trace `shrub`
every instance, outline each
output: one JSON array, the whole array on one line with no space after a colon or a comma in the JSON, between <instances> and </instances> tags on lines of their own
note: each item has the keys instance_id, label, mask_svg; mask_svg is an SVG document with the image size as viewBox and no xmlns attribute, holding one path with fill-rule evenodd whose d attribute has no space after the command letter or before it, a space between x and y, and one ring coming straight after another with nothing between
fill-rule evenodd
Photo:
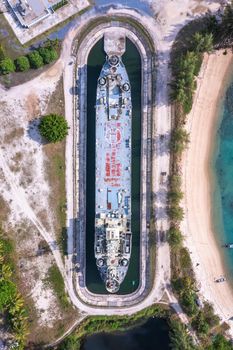
<instances>
[{"instance_id":1,"label":"shrub","mask_svg":"<svg viewBox=\"0 0 233 350\"><path fill-rule=\"evenodd\" d=\"M15 71L15 66L13 60L7 57L0 61L0 73L4 75L7 74L8 74Z\"/></svg>"},{"instance_id":2,"label":"shrub","mask_svg":"<svg viewBox=\"0 0 233 350\"><path fill-rule=\"evenodd\" d=\"M184 212L183 208L182 208L178 206L172 205L169 209L169 214L172 221L177 222L183 221L182 220L184 216Z\"/></svg>"},{"instance_id":3,"label":"shrub","mask_svg":"<svg viewBox=\"0 0 233 350\"><path fill-rule=\"evenodd\" d=\"M182 234L179 228L175 227L176 226L171 226L168 232L168 241L171 246L176 247L181 245L183 239Z\"/></svg>"},{"instance_id":4,"label":"shrub","mask_svg":"<svg viewBox=\"0 0 233 350\"><path fill-rule=\"evenodd\" d=\"M194 34L192 40L192 49L193 51L198 53L211 52L213 49L213 34L211 33L202 33L198 32Z\"/></svg>"},{"instance_id":5,"label":"shrub","mask_svg":"<svg viewBox=\"0 0 233 350\"><path fill-rule=\"evenodd\" d=\"M38 49L38 51L43 60L44 64L48 64L52 62L58 58L57 52L52 48L48 48L42 47Z\"/></svg>"},{"instance_id":6,"label":"shrub","mask_svg":"<svg viewBox=\"0 0 233 350\"><path fill-rule=\"evenodd\" d=\"M196 303L196 294L191 290L185 290L182 294L181 299L181 303L184 309L188 316L194 316L197 312L198 311Z\"/></svg>"},{"instance_id":7,"label":"shrub","mask_svg":"<svg viewBox=\"0 0 233 350\"><path fill-rule=\"evenodd\" d=\"M211 327L217 326L219 324L220 320L220 319L214 312L213 306L209 303L208 302L204 302L203 312L204 312L205 317L206 321L209 325Z\"/></svg>"},{"instance_id":8,"label":"shrub","mask_svg":"<svg viewBox=\"0 0 233 350\"><path fill-rule=\"evenodd\" d=\"M21 72L29 70L30 66L30 64L28 58L25 56L22 56L18 57L15 61L16 70Z\"/></svg>"},{"instance_id":9,"label":"shrub","mask_svg":"<svg viewBox=\"0 0 233 350\"><path fill-rule=\"evenodd\" d=\"M66 119L62 116L54 114L49 114L51 115L44 116L41 121L39 126L39 130L42 136L46 138L49 142L58 142L65 138L65 137L68 133L68 125Z\"/></svg>"},{"instance_id":10,"label":"shrub","mask_svg":"<svg viewBox=\"0 0 233 350\"><path fill-rule=\"evenodd\" d=\"M168 197L170 201L173 205L178 205L183 197L183 192L179 191L169 191L168 193Z\"/></svg>"},{"instance_id":11,"label":"shrub","mask_svg":"<svg viewBox=\"0 0 233 350\"><path fill-rule=\"evenodd\" d=\"M30 67L35 69L39 68L43 66L43 60L38 51L37 52L36 50L28 54L28 59L30 63Z\"/></svg>"},{"instance_id":12,"label":"shrub","mask_svg":"<svg viewBox=\"0 0 233 350\"><path fill-rule=\"evenodd\" d=\"M192 107L193 98L193 94L196 87L195 77L198 73L200 68L202 55L198 52L188 51L178 59L175 63L173 68L174 72L174 78L171 83L172 91L171 96L172 100L181 104L185 113L189 113Z\"/></svg>"},{"instance_id":13,"label":"shrub","mask_svg":"<svg viewBox=\"0 0 233 350\"><path fill-rule=\"evenodd\" d=\"M214 338L212 345L211 345L206 348L206 350L233 350L233 345L232 347L231 341L227 340L223 335L219 334Z\"/></svg>"},{"instance_id":14,"label":"shrub","mask_svg":"<svg viewBox=\"0 0 233 350\"><path fill-rule=\"evenodd\" d=\"M207 334L209 330L209 326L206 320L202 311L199 311L197 315L194 318L192 322L192 325L195 330L199 333L203 334Z\"/></svg>"},{"instance_id":15,"label":"shrub","mask_svg":"<svg viewBox=\"0 0 233 350\"><path fill-rule=\"evenodd\" d=\"M174 153L181 155L184 150L189 142L189 135L185 130L181 128L176 128L178 129L173 130L171 137L171 147Z\"/></svg>"},{"instance_id":16,"label":"shrub","mask_svg":"<svg viewBox=\"0 0 233 350\"><path fill-rule=\"evenodd\" d=\"M52 49L58 50L60 45L60 42L58 38L53 39L53 40L48 38L43 44L44 49L45 48L50 48L48 49L54 48Z\"/></svg>"},{"instance_id":17,"label":"shrub","mask_svg":"<svg viewBox=\"0 0 233 350\"><path fill-rule=\"evenodd\" d=\"M187 248L183 247L180 250L180 263L182 268L185 269L190 269L192 266L192 264L190 256L188 251Z\"/></svg>"},{"instance_id":18,"label":"shrub","mask_svg":"<svg viewBox=\"0 0 233 350\"><path fill-rule=\"evenodd\" d=\"M176 320L170 320L169 325L170 323L169 339L170 337L170 346L172 350L192 350L197 348L193 345L192 337L188 334L186 326L180 322Z\"/></svg>"},{"instance_id":19,"label":"shrub","mask_svg":"<svg viewBox=\"0 0 233 350\"><path fill-rule=\"evenodd\" d=\"M181 176L174 174L172 174L170 178L170 187L171 191L179 191L181 190L181 186L182 182Z\"/></svg>"}]
</instances>

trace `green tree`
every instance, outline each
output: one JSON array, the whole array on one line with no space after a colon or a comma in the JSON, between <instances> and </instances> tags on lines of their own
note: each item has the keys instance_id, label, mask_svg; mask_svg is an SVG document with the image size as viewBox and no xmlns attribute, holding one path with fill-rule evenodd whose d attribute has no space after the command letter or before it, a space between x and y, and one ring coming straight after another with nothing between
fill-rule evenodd
<instances>
[{"instance_id":1,"label":"green tree","mask_svg":"<svg viewBox=\"0 0 233 350\"><path fill-rule=\"evenodd\" d=\"M191 336L188 334L186 326L180 322L176 320L170 320L170 333L169 331L170 345L172 350L192 350L196 349L193 343Z\"/></svg>"},{"instance_id":2,"label":"green tree","mask_svg":"<svg viewBox=\"0 0 233 350\"><path fill-rule=\"evenodd\" d=\"M29 70L30 66L30 64L28 58L25 56L21 56L19 57L15 60L15 62L16 70L19 71L25 71Z\"/></svg>"},{"instance_id":3,"label":"green tree","mask_svg":"<svg viewBox=\"0 0 233 350\"><path fill-rule=\"evenodd\" d=\"M43 60L38 51L37 52L36 50L28 54L28 58L30 65L30 67L35 69L39 68L43 66Z\"/></svg>"},{"instance_id":4,"label":"green tree","mask_svg":"<svg viewBox=\"0 0 233 350\"><path fill-rule=\"evenodd\" d=\"M184 309L188 316L194 316L197 312L196 298L196 294L191 290L185 290L182 294L181 299L181 303Z\"/></svg>"},{"instance_id":5,"label":"green tree","mask_svg":"<svg viewBox=\"0 0 233 350\"><path fill-rule=\"evenodd\" d=\"M178 205L182 199L183 197L183 192L179 191L172 191L172 190L168 192L168 197L170 201L173 205Z\"/></svg>"},{"instance_id":6,"label":"green tree","mask_svg":"<svg viewBox=\"0 0 233 350\"><path fill-rule=\"evenodd\" d=\"M60 45L60 40L57 38L53 39L49 39L49 37L43 44L42 46L45 48L50 48L50 49L52 48L56 50L58 50Z\"/></svg>"},{"instance_id":7,"label":"green tree","mask_svg":"<svg viewBox=\"0 0 233 350\"><path fill-rule=\"evenodd\" d=\"M175 152L178 156L179 154L180 156L187 146L187 145L189 142L189 135L185 130L181 128L176 128L178 129L173 130L171 138L171 147L174 153Z\"/></svg>"},{"instance_id":8,"label":"green tree","mask_svg":"<svg viewBox=\"0 0 233 350\"><path fill-rule=\"evenodd\" d=\"M195 330L199 333L202 334L207 334L209 330L209 326L205 318L203 311L199 311L192 321L192 325Z\"/></svg>"},{"instance_id":9,"label":"green tree","mask_svg":"<svg viewBox=\"0 0 233 350\"><path fill-rule=\"evenodd\" d=\"M192 49L193 51L198 53L211 52L213 49L213 34L211 33L203 33L197 32L193 35L192 40Z\"/></svg>"},{"instance_id":10,"label":"green tree","mask_svg":"<svg viewBox=\"0 0 233 350\"><path fill-rule=\"evenodd\" d=\"M170 181L170 187L171 191L180 191L181 189L182 180L180 175L173 174L172 176L171 174Z\"/></svg>"},{"instance_id":11,"label":"green tree","mask_svg":"<svg viewBox=\"0 0 233 350\"><path fill-rule=\"evenodd\" d=\"M204 302L203 313L204 311L205 317L205 318L210 327L213 327L218 325L220 321L219 317L214 313L214 310L212 304L208 303L209 302Z\"/></svg>"},{"instance_id":12,"label":"green tree","mask_svg":"<svg viewBox=\"0 0 233 350\"><path fill-rule=\"evenodd\" d=\"M39 126L39 130L42 136L46 138L48 141L53 142L58 142L65 138L65 137L68 133L68 125L66 119L62 116L54 114L50 114L43 117L41 121Z\"/></svg>"},{"instance_id":13,"label":"green tree","mask_svg":"<svg viewBox=\"0 0 233 350\"><path fill-rule=\"evenodd\" d=\"M13 60L7 57L7 58L2 59L0 62L0 73L4 75L7 74L11 73L15 71L15 66Z\"/></svg>"},{"instance_id":14,"label":"green tree","mask_svg":"<svg viewBox=\"0 0 233 350\"><path fill-rule=\"evenodd\" d=\"M233 344L232 346L231 341L227 340L222 334L217 334L214 339L211 345L210 345L205 348L207 350L233 350Z\"/></svg>"},{"instance_id":15,"label":"green tree","mask_svg":"<svg viewBox=\"0 0 233 350\"><path fill-rule=\"evenodd\" d=\"M52 48L48 48L42 47L38 49L38 51L43 60L44 64L48 64L52 62L58 58L57 51Z\"/></svg>"},{"instance_id":16,"label":"green tree","mask_svg":"<svg viewBox=\"0 0 233 350\"><path fill-rule=\"evenodd\" d=\"M177 222L182 221L182 220L184 216L184 212L183 208L180 207L175 205L172 205L169 209L169 215L172 221L173 221Z\"/></svg>"},{"instance_id":17,"label":"green tree","mask_svg":"<svg viewBox=\"0 0 233 350\"><path fill-rule=\"evenodd\" d=\"M168 241L171 246L176 247L180 246L182 242L183 239L182 234L179 228L175 227L176 226L171 226L168 232Z\"/></svg>"}]
</instances>

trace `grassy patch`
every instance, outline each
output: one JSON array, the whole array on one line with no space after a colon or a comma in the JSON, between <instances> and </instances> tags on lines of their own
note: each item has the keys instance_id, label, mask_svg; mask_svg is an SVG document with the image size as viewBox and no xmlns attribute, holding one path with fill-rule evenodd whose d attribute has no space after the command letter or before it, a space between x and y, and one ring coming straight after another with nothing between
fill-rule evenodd
<instances>
[{"instance_id":1,"label":"grassy patch","mask_svg":"<svg viewBox=\"0 0 233 350\"><path fill-rule=\"evenodd\" d=\"M0 223L6 222L10 213L10 209L7 203L1 195L0 196Z\"/></svg>"},{"instance_id":2,"label":"grassy patch","mask_svg":"<svg viewBox=\"0 0 233 350\"><path fill-rule=\"evenodd\" d=\"M48 275L45 281L54 291L59 301L60 305L63 309L67 309L70 305L69 301L65 292L65 287L63 278L57 266L55 265L54 265L50 267L48 271Z\"/></svg>"},{"instance_id":3,"label":"grassy patch","mask_svg":"<svg viewBox=\"0 0 233 350\"><path fill-rule=\"evenodd\" d=\"M54 214L54 219L56 234L62 250L65 255L66 253L66 199L65 176L65 140L55 144L50 143L45 145L44 150L47 157L47 161L46 164L48 179L51 189L50 205L53 210ZM52 112L57 114L64 115L64 105L63 82L62 78L58 84L56 89L50 98L46 112L48 114Z\"/></svg>"},{"instance_id":4,"label":"grassy patch","mask_svg":"<svg viewBox=\"0 0 233 350\"><path fill-rule=\"evenodd\" d=\"M7 56L8 56L14 59L15 58L20 55L23 55L26 51L25 49L18 40L8 22L3 14L1 12L0 17L0 28L2 29L0 33L0 39L1 45L2 45Z\"/></svg>"}]
</instances>

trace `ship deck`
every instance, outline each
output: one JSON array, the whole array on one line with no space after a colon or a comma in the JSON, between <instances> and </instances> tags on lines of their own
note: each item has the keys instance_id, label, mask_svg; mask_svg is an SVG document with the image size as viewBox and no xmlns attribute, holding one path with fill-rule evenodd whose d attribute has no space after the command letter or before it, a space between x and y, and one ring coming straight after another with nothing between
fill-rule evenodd
<instances>
[{"instance_id":1,"label":"ship deck","mask_svg":"<svg viewBox=\"0 0 233 350\"><path fill-rule=\"evenodd\" d=\"M113 86L110 90L100 86L97 98L96 113L96 213L107 213L117 210L119 214L131 217L131 211L130 207L131 199L131 108L131 100L130 91L120 93L118 86ZM127 73L123 65L120 62L117 74L121 74L123 81L128 81ZM106 62L99 77L109 74L109 66Z\"/></svg>"}]
</instances>

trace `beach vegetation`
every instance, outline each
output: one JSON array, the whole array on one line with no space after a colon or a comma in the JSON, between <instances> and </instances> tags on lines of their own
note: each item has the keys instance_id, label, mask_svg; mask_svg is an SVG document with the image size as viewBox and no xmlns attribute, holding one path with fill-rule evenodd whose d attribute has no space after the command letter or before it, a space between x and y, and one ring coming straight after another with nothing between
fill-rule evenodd
<instances>
[{"instance_id":1,"label":"beach vegetation","mask_svg":"<svg viewBox=\"0 0 233 350\"><path fill-rule=\"evenodd\" d=\"M171 247L172 285L174 291L177 296L182 307L188 316L192 327L196 332L201 345L195 348L208 350L221 349L233 349L232 344L221 335L218 335L211 339L210 335L216 334L226 330L219 326L220 320L214 312L212 305L206 302L202 302L198 296L198 290L192 263L190 256L190 252L186 248L182 246L182 233L180 230L180 223L183 215L179 214L180 202L183 197L181 183L181 155L188 145L189 137L185 127L188 113L192 110L193 97L196 87L196 78L199 73L204 54L205 52L209 53L214 49L222 47L232 47L233 33L233 2L226 6L224 13L220 16L220 20L212 15L208 15L202 21L196 32L192 35L191 40L189 35L183 31L183 35L179 36L174 46L171 65L172 69L171 94L171 98L174 103L174 108L173 131L171 137L171 149L172 157L170 183L170 189L168 194L169 202L169 213L171 221L171 228L168 232L168 240ZM180 348L186 348L183 344ZM196 266L201 265L196 262Z\"/></svg>"},{"instance_id":2,"label":"beach vegetation","mask_svg":"<svg viewBox=\"0 0 233 350\"><path fill-rule=\"evenodd\" d=\"M21 57L18 57L15 61L16 70L21 72L26 71L30 69L30 65L28 57L24 56L19 56Z\"/></svg>"},{"instance_id":3,"label":"beach vegetation","mask_svg":"<svg viewBox=\"0 0 233 350\"><path fill-rule=\"evenodd\" d=\"M182 308L183 306L184 310L188 316L192 317L193 316L197 314L198 308L196 302L196 295L192 289L184 290L183 290L180 297Z\"/></svg>"},{"instance_id":4,"label":"beach vegetation","mask_svg":"<svg viewBox=\"0 0 233 350\"><path fill-rule=\"evenodd\" d=\"M211 345L208 346L204 349L209 350L233 350L233 346L230 340L228 340L221 334L217 334L214 338Z\"/></svg>"},{"instance_id":5,"label":"beach vegetation","mask_svg":"<svg viewBox=\"0 0 233 350\"><path fill-rule=\"evenodd\" d=\"M189 113L192 107L193 98L193 94L195 90L196 86L196 82L195 78L198 73L198 69L200 65L200 54L193 51L188 51L177 59L175 64L176 66L173 71L174 78L171 83L172 90L171 97L172 101L179 103L182 107L185 113Z\"/></svg>"},{"instance_id":6,"label":"beach vegetation","mask_svg":"<svg viewBox=\"0 0 233 350\"><path fill-rule=\"evenodd\" d=\"M66 120L63 116L55 114L50 114L43 117L42 117L41 121L39 125L39 129L40 133L47 141L55 143L60 141L64 139L67 136L68 132L68 125Z\"/></svg>"},{"instance_id":7,"label":"beach vegetation","mask_svg":"<svg viewBox=\"0 0 233 350\"><path fill-rule=\"evenodd\" d=\"M193 51L197 53L203 53L205 52L210 53L212 50L213 52L213 33L207 33L197 32L193 35L191 44L192 50Z\"/></svg>"},{"instance_id":8,"label":"beach vegetation","mask_svg":"<svg viewBox=\"0 0 233 350\"><path fill-rule=\"evenodd\" d=\"M171 137L171 148L174 153L178 155L181 155L182 153L186 148L189 142L189 135L186 130L185 130L182 128L177 128L173 130Z\"/></svg>"},{"instance_id":9,"label":"beach vegetation","mask_svg":"<svg viewBox=\"0 0 233 350\"><path fill-rule=\"evenodd\" d=\"M186 325L174 319L171 319L169 323L170 327L169 338L170 336L170 346L172 350L192 350L197 349L193 343L192 337L189 334Z\"/></svg>"},{"instance_id":10,"label":"beach vegetation","mask_svg":"<svg viewBox=\"0 0 233 350\"><path fill-rule=\"evenodd\" d=\"M177 205L174 205L172 204L169 209L169 215L171 220L175 223L182 221L182 220L184 216L184 212L183 208Z\"/></svg>"},{"instance_id":11,"label":"beach vegetation","mask_svg":"<svg viewBox=\"0 0 233 350\"><path fill-rule=\"evenodd\" d=\"M182 179L180 175L176 174L172 174L170 177L170 187L171 191L180 191L181 189Z\"/></svg>"},{"instance_id":12,"label":"beach vegetation","mask_svg":"<svg viewBox=\"0 0 233 350\"><path fill-rule=\"evenodd\" d=\"M219 315L218 317L214 312L213 305L208 302L204 302L203 308L203 312L205 316L205 318L210 327L214 327L218 325L219 325L220 321Z\"/></svg>"},{"instance_id":13,"label":"beach vegetation","mask_svg":"<svg viewBox=\"0 0 233 350\"><path fill-rule=\"evenodd\" d=\"M5 58L0 61L0 74L4 75L14 72L16 68L14 63L13 60L8 57Z\"/></svg>"},{"instance_id":14,"label":"beach vegetation","mask_svg":"<svg viewBox=\"0 0 233 350\"><path fill-rule=\"evenodd\" d=\"M209 330L209 325L207 321L206 320L204 313L200 310L194 318L193 317L192 323L192 327L200 334L207 334Z\"/></svg>"},{"instance_id":15,"label":"beach vegetation","mask_svg":"<svg viewBox=\"0 0 233 350\"><path fill-rule=\"evenodd\" d=\"M182 199L183 197L183 192L181 191L174 191L170 190L168 193L168 199L174 204L178 205Z\"/></svg>"},{"instance_id":16,"label":"beach vegetation","mask_svg":"<svg viewBox=\"0 0 233 350\"><path fill-rule=\"evenodd\" d=\"M178 227L172 225L169 230L168 233L168 241L171 246L176 247L180 247L181 244L183 240L183 237L181 231Z\"/></svg>"}]
</instances>

